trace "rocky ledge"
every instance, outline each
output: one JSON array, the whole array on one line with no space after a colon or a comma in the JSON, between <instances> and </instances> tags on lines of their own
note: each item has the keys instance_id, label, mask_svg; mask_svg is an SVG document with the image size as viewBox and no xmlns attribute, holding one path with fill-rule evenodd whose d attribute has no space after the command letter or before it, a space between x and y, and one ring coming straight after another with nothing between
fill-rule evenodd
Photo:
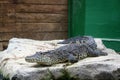
<instances>
[{"instance_id":1,"label":"rocky ledge","mask_svg":"<svg viewBox=\"0 0 120 80\"><path fill-rule=\"evenodd\" d=\"M57 44L55 44L61 40L43 41L41 41L26 39L12 38L9 42L8 48L0 53L0 70L4 77L6 77L10 79L11 80L120 80L120 55L115 52L114 50L106 48L100 39L95 39L98 48L108 53L108 56L93 57L89 57L79 61L79 62L72 64L65 63L61 64L57 64L52 66L42 66L38 65L35 63L30 63L26 62L24 58L27 56L32 55L36 52L39 51L45 51L54 49L64 45Z\"/></svg>"}]
</instances>

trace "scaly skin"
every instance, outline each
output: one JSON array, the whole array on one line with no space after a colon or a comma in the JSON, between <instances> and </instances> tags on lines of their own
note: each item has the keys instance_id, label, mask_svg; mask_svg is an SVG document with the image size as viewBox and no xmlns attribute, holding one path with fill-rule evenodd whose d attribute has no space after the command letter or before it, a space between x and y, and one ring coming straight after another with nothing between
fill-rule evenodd
<instances>
[{"instance_id":1,"label":"scaly skin","mask_svg":"<svg viewBox=\"0 0 120 80\"><path fill-rule=\"evenodd\" d=\"M86 41L88 40L82 41L81 39L81 43L79 40L76 40L76 43L74 43L68 44L57 49L45 52L38 52L35 54L31 56L28 56L24 59L28 62L33 62L37 63L41 65L51 65L59 63L67 62L68 61L72 63L76 62L81 59L88 57L94 57L103 55L107 55L107 53L105 53L97 49L94 45L94 44L96 45L94 41L90 40ZM92 39L91 37L90 39ZM89 41L91 42L88 42ZM89 43L91 44L88 44Z\"/></svg>"},{"instance_id":2,"label":"scaly skin","mask_svg":"<svg viewBox=\"0 0 120 80\"><path fill-rule=\"evenodd\" d=\"M61 42L58 42L58 44L63 44L76 43L76 41L79 41L80 43L84 43L85 41L86 45L87 45L92 48L95 49L97 48L97 46L95 42L93 37L91 36L75 36L77 37L73 37L68 39Z\"/></svg>"}]
</instances>

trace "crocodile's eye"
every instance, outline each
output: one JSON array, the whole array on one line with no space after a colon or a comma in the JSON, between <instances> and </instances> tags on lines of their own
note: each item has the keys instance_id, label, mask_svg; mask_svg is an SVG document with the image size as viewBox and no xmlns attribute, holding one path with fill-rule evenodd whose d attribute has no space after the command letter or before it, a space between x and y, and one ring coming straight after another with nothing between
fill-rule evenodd
<instances>
[{"instance_id":1,"label":"crocodile's eye","mask_svg":"<svg viewBox=\"0 0 120 80\"><path fill-rule=\"evenodd\" d=\"M85 40L81 40L81 43L86 43L86 41Z\"/></svg>"},{"instance_id":2,"label":"crocodile's eye","mask_svg":"<svg viewBox=\"0 0 120 80\"><path fill-rule=\"evenodd\" d=\"M42 52L38 53L41 54L42 54Z\"/></svg>"},{"instance_id":3,"label":"crocodile's eye","mask_svg":"<svg viewBox=\"0 0 120 80\"><path fill-rule=\"evenodd\" d=\"M36 54L39 54L39 52L36 52Z\"/></svg>"},{"instance_id":4,"label":"crocodile's eye","mask_svg":"<svg viewBox=\"0 0 120 80\"><path fill-rule=\"evenodd\" d=\"M83 43L86 43L85 39L84 41L83 39Z\"/></svg>"}]
</instances>

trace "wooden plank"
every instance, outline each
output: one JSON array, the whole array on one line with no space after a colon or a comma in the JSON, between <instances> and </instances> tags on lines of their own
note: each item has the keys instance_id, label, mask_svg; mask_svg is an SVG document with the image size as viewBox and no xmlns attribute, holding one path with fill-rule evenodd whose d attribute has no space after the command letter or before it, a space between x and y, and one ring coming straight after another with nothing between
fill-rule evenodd
<instances>
[{"instance_id":1,"label":"wooden plank","mask_svg":"<svg viewBox=\"0 0 120 80\"><path fill-rule=\"evenodd\" d=\"M15 23L0 23L0 32L16 32L20 30L21 28L20 27L15 25Z\"/></svg>"},{"instance_id":2,"label":"wooden plank","mask_svg":"<svg viewBox=\"0 0 120 80\"><path fill-rule=\"evenodd\" d=\"M40 32L55 31L67 31L68 30L67 25L67 23L6 23L4 24L0 23L0 32Z\"/></svg>"},{"instance_id":3,"label":"wooden plank","mask_svg":"<svg viewBox=\"0 0 120 80\"><path fill-rule=\"evenodd\" d=\"M44 22L48 23L57 22L67 22L67 15L59 14L42 14L38 13L40 14L32 13L16 13L16 22L23 22L24 23L29 22L36 23L34 22L39 23L40 21L40 23Z\"/></svg>"},{"instance_id":4,"label":"wooden plank","mask_svg":"<svg viewBox=\"0 0 120 80\"><path fill-rule=\"evenodd\" d=\"M5 42L0 42L0 51L1 51L5 50L8 46L8 41L3 41Z\"/></svg>"},{"instance_id":5,"label":"wooden plank","mask_svg":"<svg viewBox=\"0 0 120 80\"><path fill-rule=\"evenodd\" d=\"M39 13L37 12L42 13L67 13L67 5L42 5L28 4L19 4L17 5L16 6L16 12L26 12Z\"/></svg>"},{"instance_id":6,"label":"wooden plank","mask_svg":"<svg viewBox=\"0 0 120 80\"><path fill-rule=\"evenodd\" d=\"M40 33L34 32L28 32L24 33L18 32L16 33L0 33L0 41L7 41L12 38L14 37L21 38L26 38L40 40L47 40L60 39L66 39L67 37L67 32L44 32Z\"/></svg>"},{"instance_id":7,"label":"wooden plank","mask_svg":"<svg viewBox=\"0 0 120 80\"><path fill-rule=\"evenodd\" d=\"M23 12L28 13L26 12L31 13L29 12L36 13L67 13L67 5L46 5L32 4L0 4L0 11L1 9L0 14L2 12L6 13L19 12Z\"/></svg>"},{"instance_id":8,"label":"wooden plank","mask_svg":"<svg viewBox=\"0 0 120 80\"><path fill-rule=\"evenodd\" d=\"M2 4L5 3L11 3L13 1L11 0L0 0L0 4L1 2Z\"/></svg>"},{"instance_id":9,"label":"wooden plank","mask_svg":"<svg viewBox=\"0 0 120 80\"><path fill-rule=\"evenodd\" d=\"M9 13L3 12L5 13L2 13L0 21L0 23L3 22L3 23L10 22L15 22L16 20L16 18L15 13Z\"/></svg>"},{"instance_id":10,"label":"wooden plank","mask_svg":"<svg viewBox=\"0 0 120 80\"><path fill-rule=\"evenodd\" d=\"M14 4L1 4L1 9L2 13L6 14L7 13L15 13L15 11L16 5Z\"/></svg>"},{"instance_id":11,"label":"wooden plank","mask_svg":"<svg viewBox=\"0 0 120 80\"><path fill-rule=\"evenodd\" d=\"M0 22L2 22L2 18L3 19L1 15L0 17Z\"/></svg>"},{"instance_id":12,"label":"wooden plank","mask_svg":"<svg viewBox=\"0 0 120 80\"><path fill-rule=\"evenodd\" d=\"M41 21L46 22L46 21L50 22L48 21L53 22L62 22L60 21L64 22L67 18L67 7L66 7L62 5L53 5L55 6L51 5L46 5L42 7L42 5L37 5L36 7L36 5L33 5L30 7L29 8L27 4L27 7L25 6L22 7L22 5L19 5L15 8L16 5L10 4L3 4L2 7L3 5L3 9L1 11L3 12L0 12L0 17L3 17L1 21L0 19L0 22L15 22L17 18L18 23L19 22L33 22L31 21L36 22L43 22ZM25 13L16 13L17 12L22 12L23 10L23 12L25 11ZM50 14L51 13L59 13L57 14ZM33 10L33 13L29 13L30 12L32 12ZM28 13L26 13L27 12L28 10ZM45 14L48 13L49 13L49 14ZM65 14L60 14L63 13ZM38 6L38 7L37 9L37 6ZM46 19L47 18L49 19Z\"/></svg>"},{"instance_id":13,"label":"wooden plank","mask_svg":"<svg viewBox=\"0 0 120 80\"><path fill-rule=\"evenodd\" d=\"M58 0L60 1L56 0L0 0L0 3L5 3L9 4L7 3L20 4L56 4L60 5L63 4L67 4L68 3L67 0Z\"/></svg>"},{"instance_id":14,"label":"wooden plank","mask_svg":"<svg viewBox=\"0 0 120 80\"><path fill-rule=\"evenodd\" d=\"M15 18L16 20L15 15L15 5L11 4L1 4L0 17L0 22L4 23L11 22L15 22Z\"/></svg>"},{"instance_id":15,"label":"wooden plank","mask_svg":"<svg viewBox=\"0 0 120 80\"><path fill-rule=\"evenodd\" d=\"M3 50L7 49L9 41L8 43L8 41L4 41L3 43L2 41L3 49Z\"/></svg>"},{"instance_id":16,"label":"wooden plank","mask_svg":"<svg viewBox=\"0 0 120 80\"><path fill-rule=\"evenodd\" d=\"M4 50L3 49L3 45L1 41L0 43L0 51Z\"/></svg>"},{"instance_id":17,"label":"wooden plank","mask_svg":"<svg viewBox=\"0 0 120 80\"><path fill-rule=\"evenodd\" d=\"M67 23L29 23L31 24L26 23L24 24L18 23L17 26L21 26L22 32L43 32L52 31L50 32L55 31L67 31L68 30L67 25Z\"/></svg>"},{"instance_id":18,"label":"wooden plank","mask_svg":"<svg viewBox=\"0 0 120 80\"><path fill-rule=\"evenodd\" d=\"M22 4L20 3L25 4L29 4L27 3L31 4L29 3L36 4L67 4L67 0L11 0L11 3L18 4Z\"/></svg>"},{"instance_id":19,"label":"wooden plank","mask_svg":"<svg viewBox=\"0 0 120 80\"><path fill-rule=\"evenodd\" d=\"M3 7L1 3L0 5L0 18L2 18L3 14Z\"/></svg>"},{"instance_id":20,"label":"wooden plank","mask_svg":"<svg viewBox=\"0 0 120 80\"><path fill-rule=\"evenodd\" d=\"M1 18L0 19L0 23L5 23L3 24L8 23L15 23L16 22L14 14L6 14L6 16L4 16Z\"/></svg>"},{"instance_id":21,"label":"wooden plank","mask_svg":"<svg viewBox=\"0 0 120 80\"><path fill-rule=\"evenodd\" d=\"M15 5L9 4L1 4L0 17L0 22L4 23L9 22L15 22Z\"/></svg>"},{"instance_id":22,"label":"wooden plank","mask_svg":"<svg viewBox=\"0 0 120 80\"><path fill-rule=\"evenodd\" d=\"M3 13L1 9L0 12L0 17L3 17Z\"/></svg>"}]
</instances>

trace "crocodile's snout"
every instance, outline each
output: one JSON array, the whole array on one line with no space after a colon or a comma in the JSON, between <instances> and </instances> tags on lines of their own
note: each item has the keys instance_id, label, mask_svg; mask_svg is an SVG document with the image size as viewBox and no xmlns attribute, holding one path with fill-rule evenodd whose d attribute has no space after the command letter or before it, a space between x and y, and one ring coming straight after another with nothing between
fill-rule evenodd
<instances>
[{"instance_id":1,"label":"crocodile's snout","mask_svg":"<svg viewBox=\"0 0 120 80\"><path fill-rule=\"evenodd\" d=\"M40 64L44 63L48 63L52 61L53 60L49 58L51 57L45 56L41 56L43 55L39 56L27 56L25 59L27 62L36 63L36 62Z\"/></svg>"},{"instance_id":2,"label":"crocodile's snout","mask_svg":"<svg viewBox=\"0 0 120 80\"><path fill-rule=\"evenodd\" d=\"M53 58L52 56L52 59L50 54L46 54L46 55L39 53L38 53L34 54L35 55L25 57L25 60L28 62L33 63L37 63L41 65L51 65L57 62L58 61Z\"/></svg>"},{"instance_id":3,"label":"crocodile's snout","mask_svg":"<svg viewBox=\"0 0 120 80\"><path fill-rule=\"evenodd\" d=\"M33 63L37 61L35 57L28 56L24 59L28 62L29 62Z\"/></svg>"}]
</instances>

